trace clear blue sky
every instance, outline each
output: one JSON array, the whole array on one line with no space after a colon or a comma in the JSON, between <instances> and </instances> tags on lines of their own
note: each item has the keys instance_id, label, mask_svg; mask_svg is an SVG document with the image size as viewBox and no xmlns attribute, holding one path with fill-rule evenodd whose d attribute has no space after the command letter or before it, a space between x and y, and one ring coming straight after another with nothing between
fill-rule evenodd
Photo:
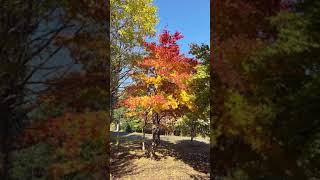
<instances>
[{"instance_id":1,"label":"clear blue sky","mask_svg":"<svg viewBox=\"0 0 320 180\"><path fill-rule=\"evenodd\" d=\"M164 28L168 29L172 34L176 31L181 32L185 37L179 41L182 47L181 49L183 53L187 54L189 50L189 43L201 43L210 44L210 0L154 0L154 4L158 9L158 14L160 21L157 27L157 34L161 33Z\"/></svg>"}]
</instances>

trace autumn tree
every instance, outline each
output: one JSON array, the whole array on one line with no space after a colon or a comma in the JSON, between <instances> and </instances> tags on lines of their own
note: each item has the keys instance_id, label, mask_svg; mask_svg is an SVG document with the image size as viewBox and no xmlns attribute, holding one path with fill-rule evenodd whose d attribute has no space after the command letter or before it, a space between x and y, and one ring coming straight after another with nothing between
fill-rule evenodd
<instances>
[{"instance_id":1,"label":"autumn tree","mask_svg":"<svg viewBox=\"0 0 320 180\"><path fill-rule=\"evenodd\" d=\"M1 150L4 160L1 175L4 179L8 179L8 169L10 165L10 158L11 144L9 138L15 133L23 128L24 122L28 119L27 114L29 110L29 105L34 100L33 98L44 91L48 87L44 82L48 77L59 76L70 69L70 65L63 64L57 65L55 58L57 54L61 53L62 47L54 45L54 40L60 32L71 31L78 32L82 25L80 24L76 25L68 18L66 18L65 4L60 1L25 1L15 0L13 1L5 1L1 7L1 38L2 39L0 47L1 51L1 74L0 95L1 99L0 106L2 117L0 126L1 128ZM60 7L62 11L56 11Z\"/></svg>"},{"instance_id":2,"label":"autumn tree","mask_svg":"<svg viewBox=\"0 0 320 180\"><path fill-rule=\"evenodd\" d=\"M154 42L148 43L146 41L145 45L148 55L144 57L143 61L138 63L130 75L133 80L133 84L126 89L126 99L123 104L131 109L141 108L142 111L151 117L152 123L152 135L151 158L154 158L156 146L160 143L160 122L165 117L178 115L185 108L192 108L191 94L186 82L188 78L190 78L195 71L195 67L198 63L198 61L194 59L188 58L180 52L179 46L176 42L183 37L179 32L172 34L165 30L159 37L159 43Z\"/></svg>"},{"instance_id":3,"label":"autumn tree","mask_svg":"<svg viewBox=\"0 0 320 180\"><path fill-rule=\"evenodd\" d=\"M131 69L134 62L140 60L144 51L143 50L143 43L146 38L150 37L155 35L155 27L158 22L157 12L157 8L152 4L153 0L110 0L111 20L110 25L111 29L110 33L111 53L111 87L112 103L115 107L123 89L127 84L126 82L129 78L128 74Z\"/></svg>"},{"instance_id":4,"label":"autumn tree","mask_svg":"<svg viewBox=\"0 0 320 180\"><path fill-rule=\"evenodd\" d=\"M13 172L11 177L16 178L21 178L21 173L25 177L34 178L33 174L27 171L34 172L34 168L40 169L44 171L42 177L60 179L60 178L72 175L78 177L83 177L88 178L92 177L101 178L105 177L105 164L108 158L108 154L105 150L106 142L106 136L108 136L108 131L106 131L108 124L104 122L108 112L102 111L95 111L97 112L77 113L64 113L56 117L53 116L49 117L45 120L35 120L33 123L26 127L25 131L16 138L16 142L12 145L22 150L15 152L16 156L22 158L29 158L28 155L33 149L35 155L37 155L38 147L45 147L47 154L42 154L40 158L49 158L50 162L43 162L31 159L29 163L22 160L15 160L11 172ZM41 167L41 163L46 163L46 166Z\"/></svg>"},{"instance_id":5,"label":"autumn tree","mask_svg":"<svg viewBox=\"0 0 320 180\"><path fill-rule=\"evenodd\" d=\"M77 132L81 135L85 136L89 136L85 131L95 134L100 134L99 138L83 139L78 139L78 142L71 141L65 143L71 151L86 151L87 155L85 158L81 153L74 156L70 156L64 157L70 162L66 163L57 160L52 166L52 168L58 169L57 176L67 176L75 173L79 176L91 177L97 175L101 177L109 170L108 165L109 151L109 147L108 131L111 118L109 115L110 107L110 75L109 22L105 20L109 18L108 4L104 1L98 1L92 4L87 1L69 1L70 4L69 9L72 19L77 20L85 24L81 31L76 34L68 32L59 34L55 39L55 43L62 46L70 52L70 58L82 66L75 72L66 74L60 78L52 78L46 82L52 86L47 92L42 94L39 101L47 103L54 106L64 106L62 113L57 117L59 120L48 117L44 121L49 124L56 120L57 126L61 126L61 124L65 124L64 121L68 121L71 125L60 131L49 132L56 138L66 133ZM93 167L97 170L94 174L89 174L85 171ZM89 122L84 123L76 120L76 117ZM72 163L76 160L78 165L67 166ZM69 118L65 115L72 113L73 117ZM78 123L91 124L84 127ZM60 146L56 146L53 150L59 150ZM98 123L99 120L105 124L103 126ZM77 17L85 17L78 20ZM99 163L96 158L100 158ZM103 117L99 115L103 113ZM94 163L94 166L89 164ZM70 136L76 136L75 134Z\"/></svg>"},{"instance_id":6,"label":"autumn tree","mask_svg":"<svg viewBox=\"0 0 320 180\"><path fill-rule=\"evenodd\" d=\"M21 147L13 147L11 141L12 136L21 131L33 121L31 115L33 110L38 109L47 102L41 101L39 96L52 92L59 92L59 88L65 87L57 80L68 82L69 87L76 87L77 83L69 79L80 80L83 76L77 77L68 73L72 72L87 71L90 73L94 69L99 71L100 77L103 72L104 87L108 85L107 76L108 72L109 38L109 4L105 1L96 1L93 3L87 0L75 1L71 0L67 1L25 1L15 0L13 1L4 1L1 10L2 17L1 36L1 52L2 57L0 94L1 98L1 105L0 103L1 114L5 116L1 121L1 149L4 161L1 176L5 179L9 178L9 168L16 168L11 166L10 155L10 151L17 149L22 152ZM69 90L62 96L58 93L56 97L66 97L74 92ZM66 105L72 106L71 97ZM93 79L97 78L101 80L98 76L92 75ZM55 110L55 106L50 102L50 106ZM47 115L43 120L49 119ZM107 100L103 103L107 106ZM61 100L59 107L63 104ZM92 102L88 103L92 107ZM84 104L74 102L74 104ZM85 99L83 95L81 99Z\"/></svg>"},{"instance_id":7,"label":"autumn tree","mask_svg":"<svg viewBox=\"0 0 320 180\"><path fill-rule=\"evenodd\" d=\"M249 1L244 0L238 1L230 0L226 1L212 1L211 16L212 14L211 24L213 41L211 41L212 45L211 74L211 95L211 146L211 163L213 164L211 173L220 176L226 176L226 174L233 173L232 168L240 168L236 165L241 157L248 157L236 149L250 149L249 142L243 142L245 137L248 137L243 134L250 131L241 130L240 121L245 121L253 122L254 115L248 116L249 113L246 114L244 120L239 120L238 116L248 107L244 102L237 103L239 94L244 96L249 93L242 65L243 61L253 52L263 46L263 41L257 41L261 33L270 37L271 34L266 17L276 13L279 5L278 1L270 1L266 2L258 1ZM248 124L243 123L244 127L249 129ZM239 104L245 108L240 111ZM231 102L227 104L228 98ZM247 109L253 111L250 107ZM231 155L235 158L230 158ZM238 134L239 131L243 133ZM235 112L238 112L237 116Z\"/></svg>"}]
</instances>

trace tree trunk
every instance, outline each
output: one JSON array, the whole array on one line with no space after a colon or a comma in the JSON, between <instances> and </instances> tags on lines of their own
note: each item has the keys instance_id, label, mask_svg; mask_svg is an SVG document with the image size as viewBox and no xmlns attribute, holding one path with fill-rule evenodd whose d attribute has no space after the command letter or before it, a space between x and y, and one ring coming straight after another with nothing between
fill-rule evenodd
<instances>
[{"instance_id":1,"label":"tree trunk","mask_svg":"<svg viewBox=\"0 0 320 180\"><path fill-rule=\"evenodd\" d=\"M157 146L159 145L160 141L160 129L159 124L160 126L160 121L158 113L155 112L153 115L153 119L152 132L152 142L150 154L151 159L155 159L156 157L155 151Z\"/></svg>"},{"instance_id":2,"label":"tree trunk","mask_svg":"<svg viewBox=\"0 0 320 180\"><path fill-rule=\"evenodd\" d=\"M10 161L10 157L9 138L9 125L10 113L7 111L6 113L4 108L0 108L5 111L4 112L0 113L4 115L3 119L1 119L1 143L0 141L1 145L1 170L0 175L2 178L0 179L7 180L9 179Z\"/></svg>"},{"instance_id":3,"label":"tree trunk","mask_svg":"<svg viewBox=\"0 0 320 180\"><path fill-rule=\"evenodd\" d=\"M195 136L196 132L195 134L195 126L194 123L191 127L190 134L191 137L191 141L192 143Z\"/></svg>"},{"instance_id":4,"label":"tree trunk","mask_svg":"<svg viewBox=\"0 0 320 180\"><path fill-rule=\"evenodd\" d=\"M116 144L118 147L119 143L119 135L120 127L120 123L118 120L116 125L117 137Z\"/></svg>"},{"instance_id":5,"label":"tree trunk","mask_svg":"<svg viewBox=\"0 0 320 180\"><path fill-rule=\"evenodd\" d=\"M147 119L147 114L149 113L145 112L145 118L143 124L142 131L143 135L142 146L142 150L145 151L145 130Z\"/></svg>"},{"instance_id":6,"label":"tree trunk","mask_svg":"<svg viewBox=\"0 0 320 180\"><path fill-rule=\"evenodd\" d=\"M144 126L142 129L143 137L142 146L142 150L145 151L145 135Z\"/></svg>"},{"instance_id":7,"label":"tree trunk","mask_svg":"<svg viewBox=\"0 0 320 180\"><path fill-rule=\"evenodd\" d=\"M4 131L2 131L1 140L1 156L2 162L1 167L1 177L5 180L9 179L9 173L10 165L9 156L8 139L8 133ZM2 130L5 130L3 128L2 126Z\"/></svg>"}]
</instances>

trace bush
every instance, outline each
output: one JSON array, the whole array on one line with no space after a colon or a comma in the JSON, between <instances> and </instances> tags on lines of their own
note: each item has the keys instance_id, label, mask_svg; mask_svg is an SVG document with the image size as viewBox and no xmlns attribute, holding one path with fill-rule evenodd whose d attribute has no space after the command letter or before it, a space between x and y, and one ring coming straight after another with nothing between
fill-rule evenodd
<instances>
[{"instance_id":1,"label":"bush","mask_svg":"<svg viewBox=\"0 0 320 180\"><path fill-rule=\"evenodd\" d=\"M131 133L132 131L132 129L129 123L128 123L126 127L125 125L125 132Z\"/></svg>"}]
</instances>

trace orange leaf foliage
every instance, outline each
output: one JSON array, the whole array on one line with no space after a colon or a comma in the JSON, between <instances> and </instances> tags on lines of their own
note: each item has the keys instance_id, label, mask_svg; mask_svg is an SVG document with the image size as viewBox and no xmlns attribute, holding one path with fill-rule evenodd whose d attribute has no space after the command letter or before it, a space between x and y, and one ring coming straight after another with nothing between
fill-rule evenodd
<instances>
[{"instance_id":1,"label":"orange leaf foliage","mask_svg":"<svg viewBox=\"0 0 320 180\"><path fill-rule=\"evenodd\" d=\"M188 102L184 101L189 97L185 97L188 91L187 81L195 72L195 68L199 63L199 61L195 59L186 57L184 54L181 54L179 45L176 42L183 37L179 32L171 34L165 29L162 34L160 34L158 43L154 42L149 43L145 42L144 44L148 53L148 54L134 69L130 75L134 81L134 83L126 89L125 100L121 103L131 109L141 108L144 111L154 111L159 113L170 110L175 110L182 106L188 106Z\"/></svg>"},{"instance_id":2,"label":"orange leaf foliage","mask_svg":"<svg viewBox=\"0 0 320 180\"><path fill-rule=\"evenodd\" d=\"M64 155L71 157L78 156L81 149L81 145L88 141L96 142L101 140L105 140L107 136L106 131L107 127L106 118L106 113L101 111L99 112L90 112L81 114L77 113L67 113L60 117L48 119L44 121L36 122L27 127L23 134L17 138L19 143L28 145L32 144L36 144L40 142L45 142L50 144L54 146L57 151L62 151L66 153Z\"/></svg>"}]
</instances>

